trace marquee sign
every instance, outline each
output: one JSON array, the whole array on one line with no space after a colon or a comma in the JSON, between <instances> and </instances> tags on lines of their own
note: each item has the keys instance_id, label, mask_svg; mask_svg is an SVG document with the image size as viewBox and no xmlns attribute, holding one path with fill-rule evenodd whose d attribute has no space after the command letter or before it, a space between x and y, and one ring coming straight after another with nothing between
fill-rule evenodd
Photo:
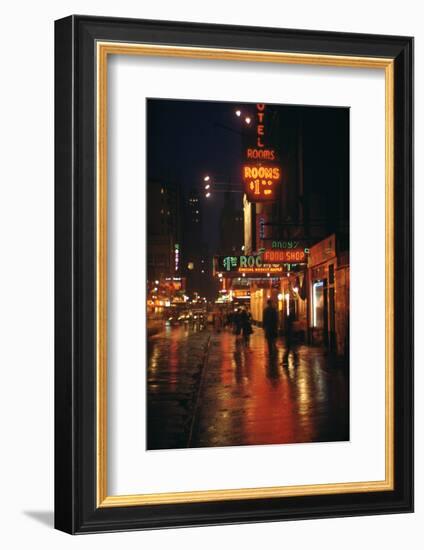
<instances>
[{"instance_id":1,"label":"marquee sign","mask_svg":"<svg viewBox=\"0 0 424 550\"><path fill-rule=\"evenodd\" d=\"M284 274L288 264L307 263L307 255L304 249L293 249L289 250L264 250L261 254L255 255L229 256L214 256L214 274L219 274L224 277L255 276L280 276Z\"/></svg>"},{"instance_id":2,"label":"marquee sign","mask_svg":"<svg viewBox=\"0 0 424 550\"><path fill-rule=\"evenodd\" d=\"M284 270L283 265L263 265L265 266L258 267L256 266L243 268L239 268L237 272L239 277L241 273L242 274L249 274L249 278L252 275L271 276L280 276L284 274Z\"/></svg>"},{"instance_id":3,"label":"marquee sign","mask_svg":"<svg viewBox=\"0 0 424 550\"><path fill-rule=\"evenodd\" d=\"M265 264L262 260L261 256L214 256L214 274L222 274L222 277L228 278L241 277L258 278L275 277L279 277L283 275L285 271L285 268L283 264Z\"/></svg>"},{"instance_id":4,"label":"marquee sign","mask_svg":"<svg viewBox=\"0 0 424 550\"><path fill-rule=\"evenodd\" d=\"M259 268L263 267L263 263L261 255L244 255L240 256L214 256L214 265L215 271L224 273L230 271L237 271L250 268Z\"/></svg>"}]
</instances>

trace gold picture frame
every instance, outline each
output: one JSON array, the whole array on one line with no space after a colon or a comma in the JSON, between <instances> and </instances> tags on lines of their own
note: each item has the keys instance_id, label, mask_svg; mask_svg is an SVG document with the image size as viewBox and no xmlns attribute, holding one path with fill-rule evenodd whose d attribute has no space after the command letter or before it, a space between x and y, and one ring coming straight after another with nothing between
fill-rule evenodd
<instances>
[{"instance_id":1,"label":"gold picture frame","mask_svg":"<svg viewBox=\"0 0 424 550\"><path fill-rule=\"evenodd\" d=\"M210 48L175 47L98 41L97 46L97 167L97 251L97 278L98 282L97 305L97 323L98 327L97 352L97 499L98 507L109 507L134 505L187 503L192 502L316 495L392 490L394 477L393 462L393 348L394 308L393 279L394 267L393 260L394 238L393 230L394 204L393 186L394 164L393 151L394 61L382 58L295 54ZM113 55L151 56L240 61L359 68L385 69L385 105L386 145L385 164L386 226L385 230L386 252L386 376L385 401L386 405L385 480L327 484L243 489L109 496L107 489L107 162L107 73L108 58Z\"/></svg>"}]
</instances>

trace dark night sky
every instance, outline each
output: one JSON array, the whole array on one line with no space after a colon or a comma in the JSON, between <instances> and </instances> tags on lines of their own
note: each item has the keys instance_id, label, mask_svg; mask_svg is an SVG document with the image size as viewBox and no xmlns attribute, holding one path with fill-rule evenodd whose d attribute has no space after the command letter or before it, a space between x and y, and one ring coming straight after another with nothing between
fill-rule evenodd
<instances>
[{"instance_id":1,"label":"dark night sky","mask_svg":"<svg viewBox=\"0 0 424 550\"><path fill-rule=\"evenodd\" d=\"M238 132L243 130L242 121L235 116L235 105L230 103L198 101L158 100L148 100L148 178L175 182L182 186L185 196L193 187L203 191L203 178L207 173L218 182L229 182L241 185L240 177L241 163L241 137ZM203 201L204 223L203 231L208 227L208 240L215 244L218 237L218 225L219 213L222 206L222 194L217 194L207 200L200 194Z\"/></svg>"},{"instance_id":2,"label":"dark night sky","mask_svg":"<svg viewBox=\"0 0 424 550\"><path fill-rule=\"evenodd\" d=\"M148 110L149 116L148 132L149 176L161 178L175 178L188 190L193 186L198 186L205 173L215 173L222 176L236 178L240 176L239 170L241 150L240 137L236 132L242 128L241 122L234 114L234 104L217 102L165 100L149 100Z\"/></svg>"},{"instance_id":3,"label":"dark night sky","mask_svg":"<svg viewBox=\"0 0 424 550\"><path fill-rule=\"evenodd\" d=\"M256 105L204 101L148 99L147 144L148 178L172 182L181 185L185 198L192 187L198 189L203 205L203 232L213 249L218 239L218 220L223 201L222 193L207 199L203 198L203 178L207 173L217 181L228 181L241 185L242 143L242 133L255 133L255 124L248 128L243 119L235 116L236 109L240 108L255 120ZM348 186L348 160L349 120L348 109L267 105L267 112L279 111L282 119L288 119L289 114L301 113L303 119L305 175L310 192L317 191L326 199L331 193L331 172L335 174L342 168L347 174L346 182ZM339 141L344 139L346 155L341 155ZM272 134L271 121L269 117L265 132Z\"/></svg>"}]
</instances>

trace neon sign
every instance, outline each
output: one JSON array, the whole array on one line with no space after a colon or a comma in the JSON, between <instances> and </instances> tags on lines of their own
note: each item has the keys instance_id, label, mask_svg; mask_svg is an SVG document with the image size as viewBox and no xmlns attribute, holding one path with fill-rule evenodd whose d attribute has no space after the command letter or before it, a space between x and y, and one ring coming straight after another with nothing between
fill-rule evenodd
<instances>
[{"instance_id":1,"label":"neon sign","mask_svg":"<svg viewBox=\"0 0 424 550\"><path fill-rule=\"evenodd\" d=\"M283 273L284 264L301 263L307 262L307 256L302 248L295 250L265 250L256 255L226 256L214 256L214 273L221 277L234 276L235 273L271 273Z\"/></svg>"},{"instance_id":2,"label":"neon sign","mask_svg":"<svg viewBox=\"0 0 424 550\"><path fill-rule=\"evenodd\" d=\"M245 187L245 192L247 197L250 202L255 202L272 201L276 199L276 188L281 179L281 168L277 165L270 165L260 161L273 161L276 157L274 149L265 148L265 125L264 121L265 111L265 104L256 104L257 112L256 139L255 146L247 149L246 154L248 163L242 167L242 175ZM252 160L258 160L256 164L252 164Z\"/></svg>"},{"instance_id":3,"label":"neon sign","mask_svg":"<svg viewBox=\"0 0 424 550\"><path fill-rule=\"evenodd\" d=\"M269 166L245 165L243 168L243 178L245 185L245 192L249 201L252 202L275 200L274 196L275 194L277 184L280 182L281 176L281 171L279 166Z\"/></svg>"},{"instance_id":4,"label":"neon sign","mask_svg":"<svg viewBox=\"0 0 424 550\"><path fill-rule=\"evenodd\" d=\"M262 179L277 181L279 180L281 175L279 167L259 166L244 166L244 171L243 171L245 179Z\"/></svg>"},{"instance_id":5,"label":"neon sign","mask_svg":"<svg viewBox=\"0 0 424 550\"><path fill-rule=\"evenodd\" d=\"M301 263L306 262L307 257L304 249L284 249L282 250L266 250L263 254L263 261L273 263Z\"/></svg>"},{"instance_id":6,"label":"neon sign","mask_svg":"<svg viewBox=\"0 0 424 550\"><path fill-rule=\"evenodd\" d=\"M246 152L246 155L248 159L270 160L275 160L275 151L271 149L266 149L248 148Z\"/></svg>"},{"instance_id":7,"label":"neon sign","mask_svg":"<svg viewBox=\"0 0 424 550\"><path fill-rule=\"evenodd\" d=\"M297 248L299 243L298 241L272 241L272 248L275 249L290 249Z\"/></svg>"},{"instance_id":8,"label":"neon sign","mask_svg":"<svg viewBox=\"0 0 424 550\"><path fill-rule=\"evenodd\" d=\"M229 271L240 268L242 269L245 268L262 267L262 258L260 255L254 256L253 255L247 256L234 256L218 257L218 271Z\"/></svg>"},{"instance_id":9,"label":"neon sign","mask_svg":"<svg viewBox=\"0 0 424 550\"><path fill-rule=\"evenodd\" d=\"M230 278L244 276L262 278L280 276L284 274L286 267L281 263L277 262L269 263L265 263L262 255L248 255L244 256L214 256L214 274L221 278Z\"/></svg>"},{"instance_id":10,"label":"neon sign","mask_svg":"<svg viewBox=\"0 0 424 550\"><path fill-rule=\"evenodd\" d=\"M265 132L264 131L265 126L264 125L264 118L265 104L257 104L257 115L259 124L257 126L257 147L263 149L264 145L262 141L262 137L263 137Z\"/></svg>"}]
</instances>

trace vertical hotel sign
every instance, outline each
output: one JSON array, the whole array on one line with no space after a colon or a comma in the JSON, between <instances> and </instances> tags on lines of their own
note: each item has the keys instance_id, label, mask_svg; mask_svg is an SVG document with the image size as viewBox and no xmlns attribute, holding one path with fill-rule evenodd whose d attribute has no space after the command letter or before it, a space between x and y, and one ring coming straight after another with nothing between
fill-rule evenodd
<instances>
[{"instance_id":1,"label":"vertical hotel sign","mask_svg":"<svg viewBox=\"0 0 424 550\"><path fill-rule=\"evenodd\" d=\"M257 112L256 117L257 122L255 130L255 142L253 147L248 147L246 151L246 161L243 166L242 171L245 192L247 197L250 202L267 202L276 200L278 186L281 180L281 169L279 165L274 162L276 158L275 150L265 147L266 134L265 129L265 104L257 104L256 107Z\"/></svg>"}]
</instances>

